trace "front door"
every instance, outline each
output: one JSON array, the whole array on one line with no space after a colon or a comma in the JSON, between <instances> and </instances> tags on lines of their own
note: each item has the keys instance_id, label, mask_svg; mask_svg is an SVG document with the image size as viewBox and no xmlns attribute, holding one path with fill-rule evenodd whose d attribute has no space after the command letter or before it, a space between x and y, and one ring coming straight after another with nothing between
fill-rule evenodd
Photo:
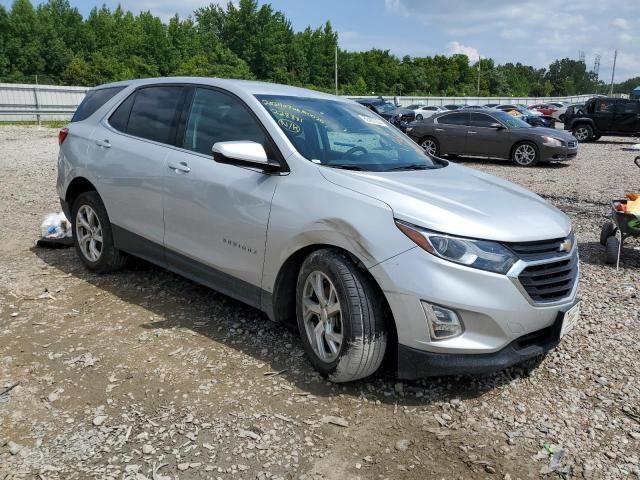
<instances>
[{"instance_id":1,"label":"front door","mask_svg":"<svg viewBox=\"0 0 640 480\"><path fill-rule=\"evenodd\" d=\"M270 158L277 158L277 153L258 121L240 100L221 90L198 86L194 91L182 137L166 161L166 189L164 213L166 230L165 245L169 268L249 304L258 306L267 228L271 204L277 183L282 177L247 168L218 163L213 160L212 149L215 142L249 140L262 144Z\"/></svg>"},{"instance_id":2,"label":"front door","mask_svg":"<svg viewBox=\"0 0 640 480\"><path fill-rule=\"evenodd\" d=\"M470 114L470 126L467 132L466 147L469 154L479 155L483 156L504 158L508 157L508 143L507 139L508 133L508 129L498 129L490 125L500 122L489 115L482 113L476 113L474 112Z\"/></svg>"}]
</instances>

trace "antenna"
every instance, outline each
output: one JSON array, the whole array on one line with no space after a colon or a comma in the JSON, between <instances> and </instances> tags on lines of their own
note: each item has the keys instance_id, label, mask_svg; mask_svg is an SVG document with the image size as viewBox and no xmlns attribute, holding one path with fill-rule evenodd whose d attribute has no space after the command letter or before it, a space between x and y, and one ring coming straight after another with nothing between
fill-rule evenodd
<instances>
[{"instance_id":1,"label":"antenna","mask_svg":"<svg viewBox=\"0 0 640 480\"><path fill-rule=\"evenodd\" d=\"M594 72L596 82L598 81L599 77L600 62L601 56L600 54L596 54L595 57L593 69L593 74Z\"/></svg>"}]
</instances>

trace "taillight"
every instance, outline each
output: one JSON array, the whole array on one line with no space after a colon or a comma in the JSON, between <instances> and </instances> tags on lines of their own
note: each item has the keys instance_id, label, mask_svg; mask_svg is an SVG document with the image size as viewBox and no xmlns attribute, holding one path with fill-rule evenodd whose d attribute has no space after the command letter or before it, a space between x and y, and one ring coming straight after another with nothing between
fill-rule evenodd
<instances>
[{"instance_id":1,"label":"taillight","mask_svg":"<svg viewBox=\"0 0 640 480\"><path fill-rule=\"evenodd\" d=\"M65 127L60 130L58 134L58 139L59 145L62 145L68 135L68 128Z\"/></svg>"}]
</instances>

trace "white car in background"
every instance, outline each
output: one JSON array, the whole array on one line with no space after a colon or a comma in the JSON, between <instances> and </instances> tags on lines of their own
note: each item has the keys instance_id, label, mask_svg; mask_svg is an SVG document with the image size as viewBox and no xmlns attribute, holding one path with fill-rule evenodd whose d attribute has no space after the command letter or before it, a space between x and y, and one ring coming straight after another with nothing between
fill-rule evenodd
<instances>
[{"instance_id":1,"label":"white car in background","mask_svg":"<svg viewBox=\"0 0 640 480\"><path fill-rule=\"evenodd\" d=\"M435 114L441 112L448 111L447 109L441 106L428 106L415 104L407 107L406 108L414 111L416 120L422 120Z\"/></svg>"}]
</instances>

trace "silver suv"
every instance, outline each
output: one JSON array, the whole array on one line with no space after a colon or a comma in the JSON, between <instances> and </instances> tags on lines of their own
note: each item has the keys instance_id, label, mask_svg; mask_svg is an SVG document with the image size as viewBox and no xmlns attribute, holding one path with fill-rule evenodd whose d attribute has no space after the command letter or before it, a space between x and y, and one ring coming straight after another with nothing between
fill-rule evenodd
<instances>
[{"instance_id":1,"label":"silver suv","mask_svg":"<svg viewBox=\"0 0 640 480\"><path fill-rule=\"evenodd\" d=\"M503 180L426 155L420 147L379 116L355 102L309 90L258 82L197 78L162 78L108 84L90 91L69 126L61 131L57 189L65 212L71 220L78 258L92 271L103 273L123 267L128 254L140 257L260 309L273 320L297 322L308 359L319 372L336 382L352 381L373 374L387 355L401 379L436 375L485 373L538 357L555 346L577 320L578 256L569 218L535 194Z\"/></svg>"}]
</instances>

